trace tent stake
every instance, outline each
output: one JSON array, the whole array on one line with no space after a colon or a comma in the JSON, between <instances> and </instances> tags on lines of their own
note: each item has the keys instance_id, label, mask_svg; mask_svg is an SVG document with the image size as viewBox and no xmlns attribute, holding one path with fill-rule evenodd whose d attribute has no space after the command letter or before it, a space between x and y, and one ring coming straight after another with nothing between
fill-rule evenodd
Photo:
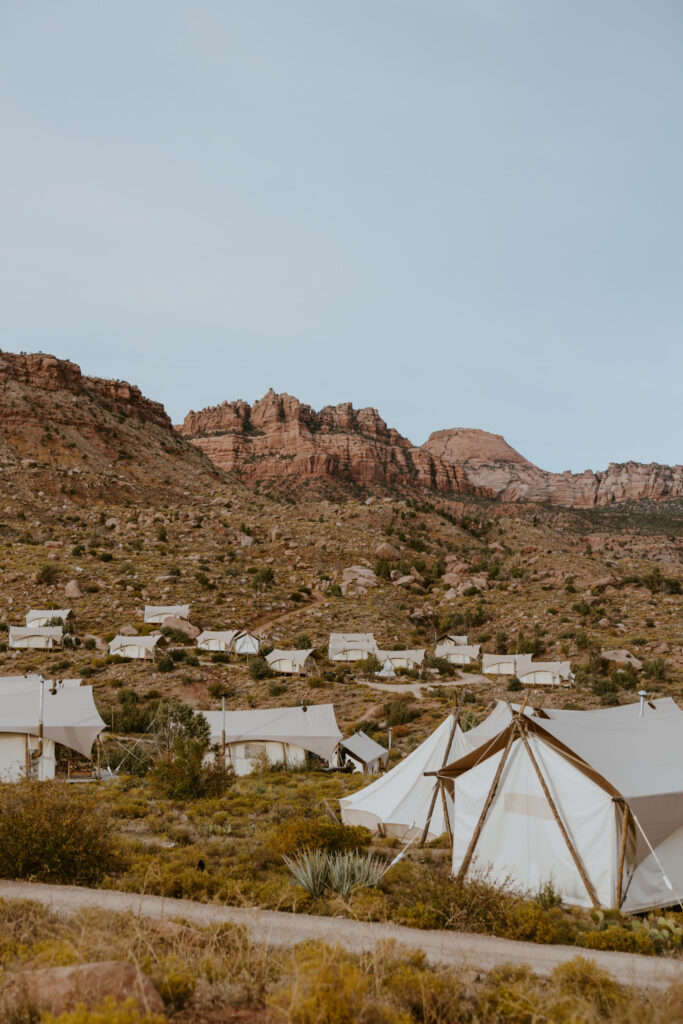
<instances>
[{"instance_id":1,"label":"tent stake","mask_svg":"<svg viewBox=\"0 0 683 1024\"><path fill-rule=\"evenodd\" d=\"M440 785L440 781L437 777L435 784L424 829L418 846L421 850L425 845L435 806L439 790L441 788L444 801L444 814L446 811L445 799L443 796L443 789ZM448 759L449 753L459 721L460 715L460 701L456 693L456 706L454 720L445 752L441 768L445 767ZM452 846L452 836L450 826L448 822L448 830Z\"/></svg>"},{"instance_id":2,"label":"tent stake","mask_svg":"<svg viewBox=\"0 0 683 1024\"><path fill-rule=\"evenodd\" d=\"M630 809L628 804L624 802L624 815L622 825L620 852L618 867L616 903L620 910L623 902L623 875L630 813Z\"/></svg>"},{"instance_id":3,"label":"tent stake","mask_svg":"<svg viewBox=\"0 0 683 1024\"><path fill-rule=\"evenodd\" d=\"M595 909L599 909L600 904L593 886L574 847L563 823L529 743L519 715L514 717L514 727L521 737L530 760L534 768L552 813L571 855L575 865Z\"/></svg>"}]
</instances>

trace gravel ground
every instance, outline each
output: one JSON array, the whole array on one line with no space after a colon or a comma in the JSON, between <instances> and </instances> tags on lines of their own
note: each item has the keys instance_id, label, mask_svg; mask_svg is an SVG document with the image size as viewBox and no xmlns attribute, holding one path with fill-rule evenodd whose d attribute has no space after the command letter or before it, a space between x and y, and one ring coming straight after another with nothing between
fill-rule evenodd
<instances>
[{"instance_id":1,"label":"gravel ground","mask_svg":"<svg viewBox=\"0 0 683 1024\"><path fill-rule=\"evenodd\" d=\"M307 940L318 939L333 945L340 944L354 951L372 949L377 943L392 939L411 949L422 950L430 962L450 965L465 964L476 970L488 970L502 963L529 964L538 975L547 975L557 966L580 954L607 970L621 983L646 987L666 987L670 982L683 980L683 961L660 957L648 957L632 954L584 950L573 947L532 944L493 937L444 931L427 931L386 924L358 922L344 918L332 918L226 906L115 891L0 880L0 899L33 899L59 911L69 913L84 907L97 907L117 911L128 911L152 918L179 917L204 925L212 923L233 922L247 926L255 940L275 946L290 946Z\"/></svg>"}]
</instances>

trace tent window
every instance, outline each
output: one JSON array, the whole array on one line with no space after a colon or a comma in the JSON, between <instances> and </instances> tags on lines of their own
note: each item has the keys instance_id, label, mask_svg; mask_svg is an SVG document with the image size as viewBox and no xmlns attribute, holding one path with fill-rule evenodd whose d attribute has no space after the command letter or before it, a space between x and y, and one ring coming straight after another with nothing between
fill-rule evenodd
<instances>
[{"instance_id":1,"label":"tent window","mask_svg":"<svg viewBox=\"0 0 683 1024\"><path fill-rule=\"evenodd\" d=\"M506 813L514 813L537 818L552 819L553 817L552 811L544 796L535 796L524 793L505 792L504 797L504 809Z\"/></svg>"},{"instance_id":2,"label":"tent window","mask_svg":"<svg viewBox=\"0 0 683 1024\"><path fill-rule=\"evenodd\" d=\"M264 756L266 753L266 743L251 742L245 743L245 758L256 758Z\"/></svg>"}]
</instances>

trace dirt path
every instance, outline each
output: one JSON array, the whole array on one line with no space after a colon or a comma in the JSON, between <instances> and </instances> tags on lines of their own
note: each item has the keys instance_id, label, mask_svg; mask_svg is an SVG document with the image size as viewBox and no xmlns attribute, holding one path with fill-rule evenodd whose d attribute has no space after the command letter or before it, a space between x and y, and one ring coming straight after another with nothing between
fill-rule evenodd
<instances>
[{"instance_id":1,"label":"dirt path","mask_svg":"<svg viewBox=\"0 0 683 1024\"><path fill-rule=\"evenodd\" d=\"M311 609L324 603L327 599L325 595L318 591L313 591L312 599L299 607L273 616L267 615L255 620L249 629L256 634L257 629L262 633L266 633L276 624L281 623L298 616Z\"/></svg>"},{"instance_id":2,"label":"dirt path","mask_svg":"<svg viewBox=\"0 0 683 1024\"><path fill-rule=\"evenodd\" d=\"M620 982L631 985L664 987L674 980L683 981L683 962L666 958L648 957L633 954L580 950L574 947L531 944L492 937L442 931L425 931L388 924L359 922L344 918L333 918L251 909L246 909L113 891L9 881L0 881L0 899L32 899L66 914L85 907L95 907L115 911L127 911L151 918L180 917L200 925L225 922L239 923L248 928L255 940L275 946L289 946L308 940L319 939L331 944L340 944L354 951L373 949L377 943L392 939L406 947L423 951L431 963L470 964L474 970L487 970L502 963L529 964L538 975L547 975L559 964L582 954L607 970Z\"/></svg>"}]
</instances>

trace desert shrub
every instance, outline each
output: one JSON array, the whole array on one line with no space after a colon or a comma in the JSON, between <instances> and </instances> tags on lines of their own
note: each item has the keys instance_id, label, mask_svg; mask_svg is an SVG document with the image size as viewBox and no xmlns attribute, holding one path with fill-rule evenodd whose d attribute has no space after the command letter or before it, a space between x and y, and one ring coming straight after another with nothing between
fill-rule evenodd
<instances>
[{"instance_id":1,"label":"desert shrub","mask_svg":"<svg viewBox=\"0 0 683 1024\"><path fill-rule=\"evenodd\" d=\"M388 725L391 726L404 725L409 723L415 719L419 713L415 708L411 707L409 702L404 699L396 699L385 702L384 709Z\"/></svg>"},{"instance_id":2,"label":"desert shrub","mask_svg":"<svg viewBox=\"0 0 683 1024\"><path fill-rule=\"evenodd\" d=\"M109 995L100 1006L88 1010L82 1003L75 1010L62 1012L57 1017L50 1013L41 1015L40 1020L41 1024L167 1024L167 1018L164 1014L148 1013L140 1009L135 999L127 999L122 1004Z\"/></svg>"},{"instance_id":3,"label":"desert shrub","mask_svg":"<svg viewBox=\"0 0 683 1024\"><path fill-rule=\"evenodd\" d=\"M80 799L73 788L57 782L22 782L1 786L2 812L0 816L0 878L33 878L40 881L83 885L94 884L118 866L120 858L111 820L103 810L90 801Z\"/></svg>"},{"instance_id":4,"label":"desert shrub","mask_svg":"<svg viewBox=\"0 0 683 1024\"><path fill-rule=\"evenodd\" d=\"M164 753L156 762L149 775L154 793L169 799L176 800L217 797L222 796L235 779L232 770L223 765L222 760L218 758L208 763L204 763L206 748L201 740L185 737L180 737L175 740L173 749Z\"/></svg>"},{"instance_id":5,"label":"desert shrub","mask_svg":"<svg viewBox=\"0 0 683 1024\"><path fill-rule=\"evenodd\" d=\"M207 691L210 696L214 698L228 697L234 695L234 689L226 684L225 682L219 681L214 681L207 686Z\"/></svg>"},{"instance_id":6,"label":"desert shrub","mask_svg":"<svg viewBox=\"0 0 683 1024\"><path fill-rule=\"evenodd\" d=\"M319 819L308 817L290 819L275 827L269 836L269 844L277 854L291 856L298 851L305 848L312 850L317 849L333 852L361 851L371 842L371 831L361 826L352 826L340 824L329 819Z\"/></svg>"},{"instance_id":7,"label":"desert shrub","mask_svg":"<svg viewBox=\"0 0 683 1024\"><path fill-rule=\"evenodd\" d=\"M604 1018L609 1020L624 1012L627 1006L627 994L608 972L600 968L594 962L578 956L568 962L560 965L552 971L551 980L561 993L576 999L584 999Z\"/></svg>"},{"instance_id":8,"label":"desert shrub","mask_svg":"<svg viewBox=\"0 0 683 1024\"><path fill-rule=\"evenodd\" d=\"M84 648L90 651L96 649L96 640L92 637L87 637L84 642Z\"/></svg>"},{"instance_id":9,"label":"desert shrub","mask_svg":"<svg viewBox=\"0 0 683 1024\"><path fill-rule=\"evenodd\" d=\"M374 654L370 654L367 658L359 660L355 664L356 670L362 674L374 674L382 669L382 664L378 658Z\"/></svg>"},{"instance_id":10,"label":"desert shrub","mask_svg":"<svg viewBox=\"0 0 683 1024\"><path fill-rule=\"evenodd\" d=\"M161 626L161 634L169 640L169 642L177 645L185 645L190 644L193 642L189 636L182 630L168 626Z\"/></svg>"},{"instance_id":11,"label":"desert shrub","mask_svg":"<svg viewBox=\"0 0 683 1024\"><path fill-rule=\"evenodd\" d=\"M658 656L649 661L645 661L643 665L643 674L645 678L652 680L660 681L664 679L666 675L666 663L662 657Z\"/></svg>"},{"instance_id":12,"label":"desert shrub","mask_svg":"<svg viewBox=\"0 0 683 1024\"><path fill-rule=\"evenodd\" d=\"M230 663L230 655L226 652L222 651L218 651L211 654L211 659L212 663L221 664L226 664Z\"/></svg>"},{"instance_id":13,"label":"desert shrub","mask_svg":"<svg viewBox=\"0 0 683 1024\"><path fill-rule=\"evenodd\" d=\"M274 677L276 673L273 672L265 659L261 654L251 658L249 662L248 671L250 678L256 681Z\"/></svg>"},{"instance_id":14,"label":"desert shrub","mask_svg":"<svg viewBox=\"0 0 683 1024\"><path fill-rule=\"evenodd\" d=\"M643 930L632 931L619 925L611 925L602 930L587 932L583 938L582 945L590 949L607 950L627 952L635 952L647 955L654 955L656 951L655 944L647 931Z\"/></svg>"},{"instance_id":15,"label":"desert shrub","mask_svg":"<svg viewBox=\"0 0 683 1024\"><path fill-rule=\"evenodd\" d=\"M315 898L321 896L327 887L329 865L327 852L321 849L301 850L293 857L284 856L283 858L295 882Z\"/></svg>"},{"instance_id":16,"label":"desert shrub","mask_svg":"<svg viewBox=\"0 0 683 1024\"><path fill-rule=\"evenodd\" d=\"M58 568L53 564L49 563L45 563L38 569L36 576L37 582L40 584L51 585L55 583L59 574Z\"/></svg>"},{"instance_id":17,"label":"desert shrub","mask_svg":"<svg viewBox=\"0 0 683 1024\"><path fill-rule=\"evenodd\" d=\"M346 899L351 893L354 888L375 888L379 883L386 872L387 864L370 854L360 854L354 851L327 854L328 865L327 884L330 890Z\"/></svg>"},{"instance_id":18,"label":"desert shrub","mask_svg":"<svg viewBox=\"0 0 683 1024\"><path fill-rule=\"evenodd\" d=\"M197 713L188 705L181 701L174 699L167 699L162 701L158 707L155 722L154 733L158 746L166 752L173 751L177 740L198 740L203 752L207 751L210 744L210 727L205 717Z\"/></svg>"},{"instance_id":19,"label":"desert shrub","mask_svg":"<svg viewBox=\"0 0 683 1024\"><path fill-rule=\"evenodd\" d=\"M175 663L172 657L168 656L163 656L158 662L156 667L158 671L166 673L172 671L175 667Z\"/></svg>"},{"instance_id":20,"label":"desert shrub","mask_svg":"<svg viewBox=\"0 0 683 1024\"><path fill-rule=\"evenodd\" d=\"M507 688L507 692L518 692L522 690L523 686L521 682L518 678L514 677L508 682Z\"/></svg>"},{"instance_id":21,"label":"desert shrub","mask_svg":"<svg viewBox=\"0 0 683 1024\"><path fill-rule=\"evenodd\" d=\"M146 732L152 723L156 709L154 705L140 705L138 696L133 690L121 689L117 695L118 706L107 712L107 718L111 723L113 731L126 734Z\"/></svg>"},{"instance_id":22,"label":"desert shrub","mask_svg":"<svg viewBox=\"0 0 683 1024\"><path fill-rule=\"evenodd\" d=\"M426 667L436 669L440 676L449 677L455 675L455 668L447 659L433 656L428 656L425 660Z\"/></svg>"},{"instance_id":23,"label":"desert shrub","mask_svg":"<svg viewBox=\"0 0 683 1024\"><path fill-rule=\"evenodd\" d=\"M546 910L536 901L521 901L510 906L505 916L505 923L501 933L507 938L546 944L570 944L574 941L575 931L573 923L558 906Z\"/></svg>"}]
</instances>

